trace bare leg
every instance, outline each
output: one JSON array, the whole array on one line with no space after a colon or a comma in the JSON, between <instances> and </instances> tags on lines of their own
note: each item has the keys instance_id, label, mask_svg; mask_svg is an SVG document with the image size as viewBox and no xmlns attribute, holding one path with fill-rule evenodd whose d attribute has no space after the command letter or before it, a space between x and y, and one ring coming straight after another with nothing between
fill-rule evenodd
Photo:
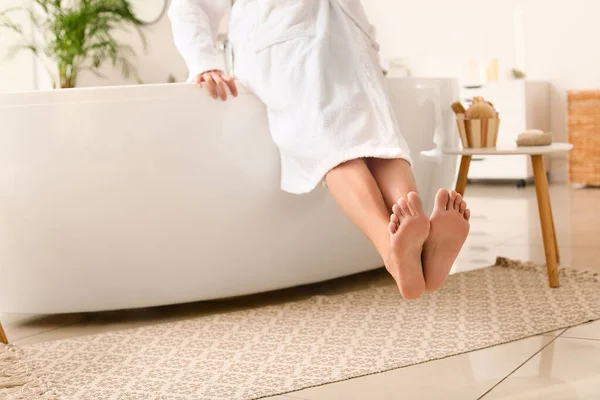
<instances>
[{"instance_id":1,"label":"bare leg","mask_svg":"<svg viewBox=\"0 0 600 400\"><path fill-rule=\"evenodd\" d=\"M368 166L380 189L389 210L402 198L406 198L409 192L417 192L417 188L411 168L408 162L402 159L367 159Z\"/></svg>"},{"instance_id":2,"label":"bare leg","mask_svg":"<svg viewBox=\"0 0 600 400\"><path fill-rule=\"evenodd\" d=\"M451 196L446 190L440 190L436 197L436 205L431 218L431 229L423 250L423 268L427 291L435 291L442 286L465 240L469 230L470 211L460 195L453 191ZM389 208L412 191L416 191L416 186L410 165L405 160L399 159L388 160L384 159L369 159L368 165L380 188Z\"/></svg>"},{"instance_id":3,"label":"bare leg","mask_svg":"<svg viewBox=\"0 0 600 400\"><path fill-rule=\"evenodd\" d=\"M398 210L404 209L405 199L412 197L419 214L425 218L421 202L419 198L414 198L417 194L417 188L410 164L406 160L400 159L386 159L368 158L367 164L380 189L387 207L393 210L396 217L392 216L392 223L401 220L402 212L398 213ZM424 243L427 237L418 238L414 237L406 238L412 242L407 245L414 248L418 252L422 254ZM406 244L397 243L396 246L407 246ZM391 227L390 233L394 231L394 227ZM421 271L423 271L423 267L421 262ZM403 228L401 223L398 228Z\"/></svg>"},{"instance_id":4,"label":"bare leg","mask_svg":"<svg viewBox=\"0 0 600 400\"><path fill-rule=\"evenodd\" d=\"M431 229L430 234L425 244L423 255L423 265L427 291L435 291L442 287L467 237L470 227L469 223L470 211L461 195L454 191L449 192L444 189L440 189L436 196L434 210L431 217Z\"/></svg>"},{"instance_id":5,"label":"bare leg","mask_svg":"<svg viewBox=\"0 0 600 400\"><path fill-rule=\"evenodd\" d=\"M326 178L330 192L341 208L374 245L382 257L388 270L396 281L403 296L408 299L414 299L420 296L425 290L425 284L422 273L422 267L420 259L421 247L426 238L429 231L429 222L416 213L421 204L409 204L409 199L405 199L402 205L404 210L398 205L390 218L390 208L386 206L382 194L365 160L359 159L344 163L330 171ZM416 200L413 195L412 201Z\"/></svg>"}]
</instances>

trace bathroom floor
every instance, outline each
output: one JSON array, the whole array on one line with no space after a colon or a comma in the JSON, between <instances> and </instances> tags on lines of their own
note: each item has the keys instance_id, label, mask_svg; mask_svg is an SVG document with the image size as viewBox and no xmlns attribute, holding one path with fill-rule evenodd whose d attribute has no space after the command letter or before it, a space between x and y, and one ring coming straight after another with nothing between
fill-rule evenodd
<instances>
[{"instance_id":1,"label":"bathroom floor","mask_svg":"<svg viewBox=\"0 0 600 400\"><path fill-rule=\"evenodd\" d=\"M600 399L600 321L437 361L296 392L272 398L281 400L302 399L309 400L332 399L461 399ZM471 234L457 264L456 272L493 265L496 256L501 256L544 263L544 255L534 188L517 189L512 185L471 185L467 187L466 199L473 211ZM228 301L190 304L141 310L52 316L0 315L7 334L13 343L23 345L189 318L206 312L208 303L212 313L224 304L238 301L234 299ZM551 191L562 264L574 268L589 269L600 272L600 189L572 189L565 185L552 185ZM309 293L319 286L342 292L345 287L365 284L373 277L373 272L321 284L262 295L266 302L280 302L288 298Z\"/></svg>"}]
</instances>

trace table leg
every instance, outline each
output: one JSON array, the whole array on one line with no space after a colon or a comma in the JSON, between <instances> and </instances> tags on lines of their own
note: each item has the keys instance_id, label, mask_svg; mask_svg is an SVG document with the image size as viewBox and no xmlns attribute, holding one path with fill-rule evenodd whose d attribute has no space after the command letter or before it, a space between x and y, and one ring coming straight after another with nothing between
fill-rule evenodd
<instances>
[{"instance_id":1,"label":"table leg","mask_svg":"<svg viewBox=\"0 0 600 400\"><path fill-rule=\"evenodd\" d=\"M548 276L550 287L556 288L560 286L557 261L558 257L556 251L556 238L554 229L554 225L549 194L548 183L543 161L543 156L539 155L532 155L531 157L534 175L540 221L542 230Z\"/></svg>"},{"instance_id":2,"label":"table leg","mask_svg":"<svg viewBox=\"0 0 600 400\"><path fill-rule=\"evenodd\" d=\"M1 322L0 325L0 343L8 344L8 340L6 335L4 331Z\"/></svg>"},{"instance_id":3,"label":"table leg","mask_svg":"<svg viewBox=\"0 0 600 400\"><path fill-rule=\"evenodd\" d=\"M556 231L554 222L554 218L552 218L552 228L554 235L553 240L554 238L554 242L555 252L556 256L557 264L560 264L560 255L559 251ZM551 204L550 205L550 212L553 217L553 214Z\"/></svg>"},{"instance_id":4,"label":"table leg","mask_svg":"<svg viewBox=\"0 0 600 400\"><path fill-rule=\"evenodd\" d=\"M455 191L464 196L468 178L468 174L472 156L463 155L461 160L458 177Z\"/></svg>"},{"instance_id":5,"label":"table leg","mask_svg":"<svg viewBox=\"0 0 600 400\"><path fill-rule=\"evenodd\" d=\"M554 234L554 244L556 256L557 263L560 264L560 255L557 238L556 235L557 235L555 225L554 218L552 218L552 227ZM552 207L550 202L550 212L553 217ZM548 175L546 175L546 176L548 180Z\"/></svg>"}]
</instances>

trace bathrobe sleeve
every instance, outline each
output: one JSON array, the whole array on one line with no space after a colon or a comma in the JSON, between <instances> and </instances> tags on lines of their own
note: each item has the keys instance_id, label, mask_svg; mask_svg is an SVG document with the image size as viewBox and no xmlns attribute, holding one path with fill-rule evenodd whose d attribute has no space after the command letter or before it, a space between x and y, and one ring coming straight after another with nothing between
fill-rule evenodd
<instances>
[{"instance_id":1,"label":"bathrobe sleeve","mask_svg":"<svg viewBox=\"0 0 600 400\"><path fill-rule=\"evenodd\" d=\"M189 70L189 81L201 73L211 70L220 70L225 71L224 55L218 52L215 44L220 24L230 5L230 0L172 0L168 14L171 21L175 45L183 57Z\"/></svg>"}]
</instances>

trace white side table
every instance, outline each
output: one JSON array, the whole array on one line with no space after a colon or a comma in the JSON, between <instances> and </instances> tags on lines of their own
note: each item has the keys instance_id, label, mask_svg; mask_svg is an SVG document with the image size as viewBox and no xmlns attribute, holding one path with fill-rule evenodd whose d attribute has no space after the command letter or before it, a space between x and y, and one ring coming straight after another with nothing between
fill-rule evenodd
<instances>
[{"instance_id":1,"label":"white side table","mask_svg":"<svg viewBox=\"0 0 600 400\"><path fill-rule=\"evenodd\" d=\"M472 156L517 155L525 155L530 156L532 164L541 226L542 230L549 283L550 287L556 288L560 286L558 273L559 253L551 206L547 179L543 161L543 156L548 154L569 152L574 146L570 143L553 143L552 145L546 146L516 147L518 146L493 148L443 149L443 153L449 155L462 155L456 188L457 193L464 195L467 183L469 168Z\"/></svg>"}]
</instances>

